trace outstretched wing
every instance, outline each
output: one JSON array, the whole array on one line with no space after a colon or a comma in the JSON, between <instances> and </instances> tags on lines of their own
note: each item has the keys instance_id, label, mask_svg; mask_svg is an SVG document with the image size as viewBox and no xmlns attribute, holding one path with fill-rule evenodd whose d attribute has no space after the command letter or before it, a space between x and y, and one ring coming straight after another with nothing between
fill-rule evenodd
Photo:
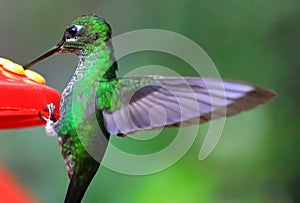
<instances>
[{"instance_id":1,"label":"outstretched wing","mask_svg":"<svg viewBox=\"0 0 300 203\"><path fill-rule=\"evenodd\" d=\"M143 77L116 79L114 87L114 95L111 96L111 108L102 110L106 129L110 134L126 134L141 130L145 130L164 127L165 126L175 126L183 124L188 125L203 122L221 117L234 115L242 111L253 108L272 99L276 95L272 91L252 85L234 81L213 79L209 78L177 77L170 77L151 76L147 77Z\"/></svg>"}]
</instances>

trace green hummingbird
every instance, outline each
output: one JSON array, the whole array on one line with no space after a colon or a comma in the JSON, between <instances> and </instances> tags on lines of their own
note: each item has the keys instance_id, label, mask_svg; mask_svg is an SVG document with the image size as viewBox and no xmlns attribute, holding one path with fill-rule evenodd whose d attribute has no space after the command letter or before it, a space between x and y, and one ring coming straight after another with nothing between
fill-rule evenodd
<instances>
[{"instance_id":1,"label":"green hummingbird","mask_svg":"<svg viewBox=\"0 0 300 203\"><path fill-rule=\"evenodd\" d=\"M62 53L75 53L79 59L78 65L74 74L62 94L60 104L60 117L57 121L53 115L55 107L51 104L46 105L50 114L48 118L39 115L46 123L46 133L56 137L62 149L62 156L65 162L70 181L65 199L65 203L72 203L81 202L85 192L97 171L111 135L124 136L137 131L174 126L195 124L224 116L231 116L269 101L276 95L270 90L253 85L235 81L195 77L173 77L151 76L117 78L116 73L118 69L111 40L112 31L110 25L102 18L96 15L87 15L74 20L66 29L60 42L47 52L23 67L26 69L49 56Z\"/></svg>"}]
</instances>

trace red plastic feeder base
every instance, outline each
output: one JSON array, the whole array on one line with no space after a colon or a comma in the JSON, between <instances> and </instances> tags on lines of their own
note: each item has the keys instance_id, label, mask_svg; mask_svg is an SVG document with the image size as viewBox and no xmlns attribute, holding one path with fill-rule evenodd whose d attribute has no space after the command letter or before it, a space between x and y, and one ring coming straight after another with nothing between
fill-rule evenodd
<instances>
[{"instance_id":1,"label":"red plastic feeder base","mask_svg":"<svg viewBox=\"0 0 300 203\"><path fill-rule=\"evenodd\" d=\"M44 84L39 83L29 78L24 74L15 73L6 69L7 62L6 60L6 64L0 64L0 129L28 127L40 125L44 125L46 123L39 118L38 113L41 112L44 116L48 116L48 111L43 108L47 104L52 103L56 106L55 114L55 118L59 118L59 114L58 111L59 109L60 93L56 90ZM15 64L12 61L10 65L11 66Z\"/></svg>"}]
</instances>

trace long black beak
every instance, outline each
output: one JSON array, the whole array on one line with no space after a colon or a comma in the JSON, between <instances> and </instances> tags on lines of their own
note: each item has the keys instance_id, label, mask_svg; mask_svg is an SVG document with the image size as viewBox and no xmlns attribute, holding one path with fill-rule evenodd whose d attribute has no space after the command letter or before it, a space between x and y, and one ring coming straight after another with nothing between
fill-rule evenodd
<instances>
[{"instance_id":1,"label":"long black beak","mask_svg":"<svg viewBox=\"0 0 300 203\"><path fill-rule=\"evenodd\" d=\"M62 42L52 48L48 51L42 55L32 61L24 66L23 67L24 69L28 69L29 68L40 61L50 56L61 52L62 50L62 45L63 43Z\"/></svg>"}]
</instances>

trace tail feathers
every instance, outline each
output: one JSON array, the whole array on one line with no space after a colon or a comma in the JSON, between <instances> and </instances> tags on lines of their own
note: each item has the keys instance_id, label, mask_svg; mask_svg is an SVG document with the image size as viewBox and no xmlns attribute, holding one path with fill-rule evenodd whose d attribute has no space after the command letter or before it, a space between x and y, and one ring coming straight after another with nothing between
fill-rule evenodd
<instances>
[{"instance_id":1,"label":"tail feathers","mask_svg":"<svg viewBox=\"0 0 300 203\"><path fill-rule=\"evenodd\" d=\"M88 167L90 168L85 171L80 172L82 173L74 173L71 178L70 181L65 199L64 203L80 203L89 185L92 180L98 169L100 164L96 161L95 162L93 165L93 167Z\"/></svg>"}]
</instances>

